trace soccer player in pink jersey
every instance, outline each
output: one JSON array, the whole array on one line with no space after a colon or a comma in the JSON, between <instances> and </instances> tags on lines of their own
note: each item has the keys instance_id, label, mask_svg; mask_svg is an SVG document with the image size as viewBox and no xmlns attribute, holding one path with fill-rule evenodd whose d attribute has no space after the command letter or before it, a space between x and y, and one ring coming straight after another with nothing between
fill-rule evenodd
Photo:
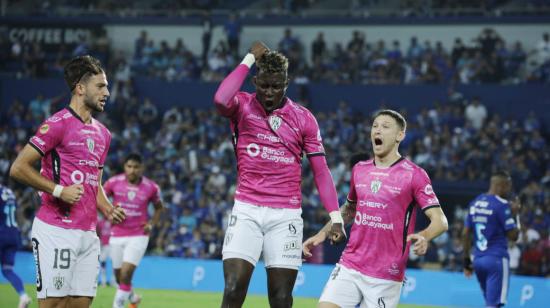
<instances>
[{"instance_id":1,"label":"soccer player in pink jersey","mask_svg":"<svg viewBox=\"0 0 550 308\"><path fill-rule=\"evenodd\" d=\"M111 134L102 124L92 117L92 112L102 112L109 94L107 80L104 70L98 60L90 56L83 56L72 59L64 68L65 79L72 93L69 105L46 120L18 155L10 170L10 176L40 191L42 202L32 225L32 242L37 274L37 296L40 307L89 307L96 294L99 265L100 244L96 232L97 208L115 224L124 220L124 211L113 206L106 197L101 184L102 170L111 140ZM41 171L35 170L34 163L41 159Z\"/></svg>"},{"instance_id":2,"label":"soccer player in pink jersey","mask_svg":"<svg viewBox=\"0 0 550 308\"><path fill-rule=\"evenodd\" d=\"M333 223L331 231L344 238L343 220L338 208L336 191L326 161L320 133L316 120L310 111L284 96L289 82L287 73L288 61L282 54L269 50L262 42L255 42L241 64L223 80L215 95L214 101L219 113L230 119L237 159L238 183L235 195L235 202L227 228L222 252L225 284L222 307L241 307L245 298L252 273L262 251L268 278L268 296L271 307L292 307L292 291L302 259L301 244L303 233L303 221L301 217L301 162L304 154L309 159L322 203L330 214ZM256 88L256 94L239 91L250 69L256 63L257 73L252 80Z\"/></svg>"},{"instance_id":3,"label":"soccer player in pink jersey","mask_svg":"<svg viewBox=\"0 0 550 308\"><path fill-rule=\"evenodd\" d=\"M399 154L398 150L400 142L405 138L406 121L398 112L391 110L382 110L375 115L371 131L371 140L374 152L374 159L360 162L353 167L349 192L346 203L341 210L345 223L353 223L348 243L329 279L320 298L318 307L328 308L339 307L355 307L359 304L363 307L397 307L410 246L410 242L414 242L413 251L418 255L425 255L429 241L447 230L448 223L432 188L430 179L424 170ZM318 245L328 238L333 242L340 242L343 238L332 235L329 223L318 233L304 242L303 247L305 257L310 257L312 247ZM420 232L414 233L417 206L421 208L430 220L429 226Z\"/></svg>"},{"instance_id":4,"label":"soccer player in pink jersey","mask_svg":"<svg viewBox=\"0 0 550 308\"><path fill-rule=\"evenodd\" d=\"M159 186L153 181L143 175L143 167L141 155L133 153L126 157L124 165L124 173L111 177L104 185L106 195L112 199L113 203L123 208L126 214L126 219L123 223L113 226L111 231L110 246L112 263L118 287L112 307L124 307L126 301L130 300L130 307L136 307L141 300L140 296L132 292L131 282L134 272L144 255L149 241L149 234L154 226L158 224L163 207ZM150 203L154 205L154 214L150 220L148 213L148 207Z\"/></svg>"}]
</instances>

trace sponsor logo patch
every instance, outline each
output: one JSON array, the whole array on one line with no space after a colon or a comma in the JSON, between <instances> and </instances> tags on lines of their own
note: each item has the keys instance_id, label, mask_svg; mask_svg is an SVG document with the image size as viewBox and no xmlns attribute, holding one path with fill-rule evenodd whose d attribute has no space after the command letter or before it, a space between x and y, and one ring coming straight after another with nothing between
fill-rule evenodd
<instances>
[{"instance_id":1,"label":"sponsor logo patch","mask_svg":"<svg viewBox=\"0 0 550 308\"><path fill-rule=\"evenodd\" d=\"M41 134L45 134L47 133L49 129L49 125L48 124L44 124L40 127L39 131Z\"/></svg>"},{"instance_id":2,"label":"sponsor logo patch","mask_svg":"<svg viewBox=\"0 0 550 308\"><path fill-rule=\"evenodd\" d=\"M424 189L425 194L430 195L434 194L434 193L432 185L428 184L427 184Z\"/></svg>"}]
</instances>

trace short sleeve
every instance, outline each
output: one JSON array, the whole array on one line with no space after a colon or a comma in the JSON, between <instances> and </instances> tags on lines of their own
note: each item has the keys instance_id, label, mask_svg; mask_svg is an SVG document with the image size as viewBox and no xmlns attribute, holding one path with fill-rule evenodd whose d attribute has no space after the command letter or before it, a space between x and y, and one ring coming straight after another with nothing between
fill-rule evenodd
<instances>
[{"instance_id":1,"label":"short sleeve","mask_svg":"<svg viewBox=\"0 0 550 308\"><path fill-rule=\"evenodd\" d=\"M356 168L355 166L352 170L351 176L350 179L350 187L349 192L347 197L347 201L352 203L356 203L357 201L357 197L355 187L355 179L354 181L355 175L354 177Z\"/></svg>"},{"instance_id":2,"label":"short sleeve","mask_svg":"<svg viewBox=\"0 0 550 308\"><path fill-rule=\"evenodd\" d=\"M29 143L35 149L43 156L45 155L61 143L63 139L65 129L63 119L56 116L52 116L42 123L33 137L30 138Z\"/></svg>"},{"instance_id":3,"label":"short sleeve","mask_svg":"<svg viewBox=\"0 0 550 308\"><path fill-rule=\"evenodd\" d=\"M508 230L516 229L517 227L515 219L512 216L510 206L508 203L505 203L500 209L498 217L499 217L500 222L504 227L505 231L510 231Z\"/></svg>"},{"instance_id":4,"label":"short sleeve","mask_svg":"<svg viewBox=\"0 0 550 308\"><path fill-rule=\"evenodd\" d=\"M161 201L161 192L159 187L155 182L153 185L153 190L152 194L151 199L150 198L151 203L155 204Z\"/></svg>"},{"instance_id":5,"label":"short sleeve","mask_svg":"<svg viewBox=\"0 0 550 308\"><path fill-rule=\"evenodd\" d=\"M416 202L422 210L426 210L432 207L439 207L440 205L439 201L435 193L431 184L431 181L426 171L421 168L417 168L413 177L413 188L414 198Z\"/></svg>"},{"instance_id":6,"label":"short sleeve","mask_svg":"<svg viewBox=\"0 0 550 308\"><path fill-rule=\"evenodd\" d=\"M106 195L109 197L113 196L114 188L113 190L114 182L113 178L111 178L105 182L103 186L103 189Z\"/></svg>"},{"instance_id":7,"label":"short sleeve","mask_svg":"<svg viewBox=\"0 0 550 308\"><path fill-rule=\"evenodd\" d=\"M321 155L325 155L325 151L322 143L322 139L318 124L315 118L312 114L308 112L304 129L303 133L304 149L306 156L310 157L315 156Z\"/></svg>"},{"instance_id":8,"label":"short sleeve","mask_svg":"<svg viewBox=\"0 0 550 308\"><path fill-rule=\"evenodd\" d=\"M107 158L108 152L109 150L112 137L111 133L107 131L106 130L105 139L105 149L101 156L99 164L99 168L102 169L104 165Z\"/></svg>"}]
</instances>

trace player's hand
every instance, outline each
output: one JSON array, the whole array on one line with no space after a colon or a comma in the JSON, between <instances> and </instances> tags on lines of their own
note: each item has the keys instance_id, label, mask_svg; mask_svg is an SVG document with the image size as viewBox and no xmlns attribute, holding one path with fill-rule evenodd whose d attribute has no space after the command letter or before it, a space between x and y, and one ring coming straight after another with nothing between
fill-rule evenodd
<instances>
[{"instance_id":1,"label":"player's hand","mask_svg":"<svg viewBox=\"0 0 550 308\"><path fill-rule=\"evenodd\" d=\"M145 234L149 234L152 231L153 227L151 223L146 223L143 225L143 229Z\"/></svg>"},{"instance_id":2,"label":"player's hand","mask_svg":"<svg viewBox=\"0 0 550 308\"><path fill-rule=\"evenodd\" d=\"M307 239L303 244L303 253L306 258L308 258L312 256L311 249L316 246L324 242L327 236L327 234L326 233L321 231L315 235Z\"/></svg>"},{"instance_id":3,"label":"player's hand","mask_svg":"<svg viewBox=\"0 0 550 308\"><path fill-rule=\"evenodd\" d=\"M264 53L265 53L270 50L269 49L263 42L259 41L255 41L252 45L250 49L250 54L251 52L254 56L256 60L256 61L262 57Z\"/></svg>"},{"instance_id":4,"label":"player's hand","mask_svg":"<svg viewBox=\"0 0 550 308\"><path fill-rule=\"evenodd\" d=\"M330 242L333 245L338 244L344 241L345 241L346 237L345 228L344 230L343 224L339 223L333 223L329 232L329 236Z\"/></svg>"},{"instance_id":5,"label":"player's hand","mask_svg":"<svg viewBox=\"0 0 550 308\"><path fill-rule=\"evenodd\" d=\"M74 184L63 188L62 192L61 193L60 198L63 201L72 205L80 200L84 192L84 188L82 184Z\"/></svg>"},{"instance_id":6,"label":"player's hand","mask_svg":"<svg viewBox=\"0 0 550 308\"><path fill-rule=\"evenodd\" d=\"M120 223L125 220L126 216L124 210L118 205L116 205L109 211L108 218L111 223L116 224Z\"/></svg>"},{"instance_id":7,"label":"player's hand","mask_svg":"<svg viewBox=\"0 0 550 308\"><path fill-rule=\"evenodd\" d=\"M418 234L411 234L407 236L407 241L411 241L413 244L413 251L416 255L421 256L426 254L428 246L428 243L426 239L422 235Z\"/></svg>"},{"instance_id":8,"label":"player's hand","mask_svg":"<svg viewBox=\"0 0 550 308\"><path fill-rule=\"evenodd\" d=\"M473 267L472 262L470 258L471 257L465 257L464 260L464 266L463 270L464 274L467 278L470 278L472 276L473 272Z\"/></svg>"}]
</instances>

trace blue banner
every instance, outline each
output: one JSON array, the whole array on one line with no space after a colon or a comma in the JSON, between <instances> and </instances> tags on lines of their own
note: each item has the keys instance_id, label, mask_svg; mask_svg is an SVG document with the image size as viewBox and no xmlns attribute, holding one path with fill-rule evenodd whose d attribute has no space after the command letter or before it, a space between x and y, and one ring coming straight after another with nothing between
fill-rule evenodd
<instances>
[{"instance_id":1,"label":"blue banner","mask_svg":"<svg viewBox=\"0 0 550 308\"><path fill-rule=\"evenodd\" d=\"M224 286L222 264L219 260L197 260L147 256L142 261L135 273L133 285L138 288L222 292ZM455 273L408 269L407 278L402 290L401 303L424 305L464 307L484 307L484 302L476 278L467 279L460 273ZM512 276L509 291L507 307L548 307L550 300L550 279L519 276ZM333 267L328 265L319 265L305 264L299 273L294 290L294 296L318 298L328 278ZM15 270L26 283L35 283L35 272L32 254L20 252L17 256ZM267 295L266 274L263 264L259 263L254 273L249 288L249 294ZM0 283L7 283L4 277L0 275Z\"/></svg>"}]
</instances>

